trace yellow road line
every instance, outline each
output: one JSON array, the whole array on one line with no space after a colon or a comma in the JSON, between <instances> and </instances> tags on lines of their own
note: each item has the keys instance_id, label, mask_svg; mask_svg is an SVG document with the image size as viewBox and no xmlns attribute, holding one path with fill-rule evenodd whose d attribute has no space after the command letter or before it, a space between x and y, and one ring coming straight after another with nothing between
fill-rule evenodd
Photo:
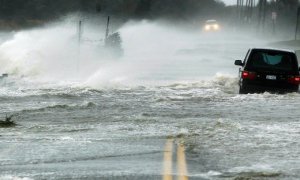
<instances>
[{"instance_id":1,"label":"yellow road line","mask_svg":"<svg viewBox=\"0 0 300 180\"><path fill-rule=\"evenodd\" d=\"M178 180L188 180L187 172L187 168L185 154L185 148L183 144L178 144L177 151L177 166L178 176Z\"/></svg>"},{"instance_id":2,"label":"yellow road line","mask_svg":"<svg viewBox=\"0 0 300 180\"><path fill-rule=\"evenodd\" d=\"M163 174L163 180L172 180L172 159L173 143L173 139L168 139L165 146L164 157L164 165L163 169L164 167Z\"/></svg>"}]
</instances>

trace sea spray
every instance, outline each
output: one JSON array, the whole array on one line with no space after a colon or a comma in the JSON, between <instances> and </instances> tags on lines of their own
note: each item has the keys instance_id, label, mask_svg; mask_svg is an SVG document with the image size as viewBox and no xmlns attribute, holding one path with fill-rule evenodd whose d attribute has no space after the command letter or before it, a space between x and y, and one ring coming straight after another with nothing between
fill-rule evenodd
<instances>
[{"instance_id":1,"label":"sea spray","mask_svg":"<svg viewBox=\"0 0 300 180\"><path fill-rule=\"evenodd\" d=\"M83 23L83 31L81 45L78 44L78 21L71 18L42 27L16 32L12 38L4 42L0 46L0 72L3 72L20 77L25 77L34 81L51 82L59 82L75 81L80 83L84 86L89 86L93 88L109 87L135 85L155 85L176 83L178 81L198 81L211 79L217 73L236 75L236 69L232 63L234 58L242 58L250 44L257 42L254 40L245 44L243 39L231 38L232 34L225 33L221 33L213 35L201 34L199 30L189 31L160 22L144 21L130 21L118 29L113 30L120 32L124 52L124 56L120 58L113 58L106 55L103 45L103 35L105 31L102 26L94 25L86 19Z\"/></svg>"}]
</instances>

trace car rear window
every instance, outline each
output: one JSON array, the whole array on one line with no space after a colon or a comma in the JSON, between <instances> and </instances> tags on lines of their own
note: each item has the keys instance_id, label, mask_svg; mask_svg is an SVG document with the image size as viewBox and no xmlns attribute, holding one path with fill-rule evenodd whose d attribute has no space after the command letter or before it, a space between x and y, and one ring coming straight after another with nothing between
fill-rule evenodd
<instances>
[{"instance_id":1,"label":"car rear window","mask_svg":"<svg viewBox=\"0 0 300 180\"><path fill-rule=\"evenodd\" d=\"M280 71L298 71L298 64L295 56L293 53L277 51L253 51L250 56L247 64L250 70L251 69L275 70Z\"/></svg>"}]
</instances>

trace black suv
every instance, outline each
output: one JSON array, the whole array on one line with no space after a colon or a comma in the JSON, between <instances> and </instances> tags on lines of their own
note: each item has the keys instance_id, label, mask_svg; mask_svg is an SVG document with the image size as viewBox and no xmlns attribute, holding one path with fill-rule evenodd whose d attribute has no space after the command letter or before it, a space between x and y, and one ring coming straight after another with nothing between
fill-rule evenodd
<instances>
[{"instance_id":1,"label":"black suv","mask_svg":"<svg viewBox=\"0 0 300 180\"><path fill-rule=\"evenodd\" d=\"M240 86L239 92L240 94L253 93L266 92L264 91L281 93L288 92L298 92L300 82L299 69L297 58L295 52L286 50L266 49L252 48L254 49L249 49L247 54L243 62L240 60L235 60L235 65L242 66L239 70L239 88Z\"/></svg>"}]
</instances>

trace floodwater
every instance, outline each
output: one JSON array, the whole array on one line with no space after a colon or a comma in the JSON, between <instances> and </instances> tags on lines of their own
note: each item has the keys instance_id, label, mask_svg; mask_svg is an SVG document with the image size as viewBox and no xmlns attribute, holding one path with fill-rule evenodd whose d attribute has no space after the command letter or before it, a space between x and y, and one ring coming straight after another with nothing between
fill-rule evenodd
<instances>
[{"instance_id":1,"label":"floodwater","mask_svg":"<svg viewBox=\"0 0 300 180\"><path fill-rule=\"evenodd\" d=\"M242 36L235 33L216 33L186 32L154 23L143 22L126 24L120 31L123 39L124 57L113 61L100 55L91 41L82 42L80 52L76 51L77 46L72 44L75 38L68 27L51 27L14 33L12 38L4 40L0 47L1 71L14 74L1 82L0 91L0 116L3 120L6 115L14 115L13 119L18 125L10 128L0 128L0 179L139 179L178 179L249 179L300 179L300 124L299 119L300 95L296 93L279 95L266 93L262 94L239 95L237 84L238 67L233 65L235 59L243 59L249 47L268 45L269 41L249 36ZM96 36L92 30L85 30L86 39Z\"/></svg>"}]
</instances>

